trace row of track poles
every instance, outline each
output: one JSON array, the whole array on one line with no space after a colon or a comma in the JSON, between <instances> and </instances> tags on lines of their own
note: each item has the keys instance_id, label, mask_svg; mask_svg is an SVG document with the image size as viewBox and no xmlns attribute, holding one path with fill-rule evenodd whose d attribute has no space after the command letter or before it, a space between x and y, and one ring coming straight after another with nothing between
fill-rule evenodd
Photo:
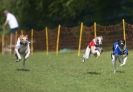
<instances>
[{"instance_id":1,"label":"row of track poles","mask_svg":"<svg viewBox=\"0 0 133 92\"><path fill-rule=\"evenodd\" d=\"M83 28L84 30L84 26L83 22L81 22L80 29L79 41L78 48L78 56L80 56L81 52L82 40L83 30L84 32ZM58 28L56 43L56 55L58 55L59 51L60 38L61 26L60 24L58 27ZM45 27L45 35L46 39L45 37L46 41L46 55L48 55L49 49L49 42L48 29L49 28ZM31 51L32 55L34 51L34 43L33 45L34 41L34 31L32 28L31 33ZM4 51L5 41L5 30L3 27L3 32L1 38L2 36L2 55L4 55ZM123 18L122 22L123 26L123 38L126 42L126 38L125 25L125 21ZM96 22L94 22L94 23L93 27L94 25L93 29L94 33L94 37L98 36L97 35ZM12 41L13 43L12 39L13 41L12 36L11 34L10 37L10 46L12 46ZM17 40L18 34L16 31L15 36L15 43ZM24 34L23 31L24 30L21 30L21 34Z\"/></svg>"},{"instance_id":2,"label":"row of track poles","mask_svg":"<svg viewBox=\"0 0 133 92\"><path fill-rule=\"evenodd\" d=\"M78 49L78 56L80 56L81 52L82 39L83 29L83 23L81 23L80 30L79 44ZM123 31L122 29L123 33L123 38L125 41L126 43L126 37L125 24L125 20L123 18L122 21ZM98 36L97 35L97 31L96 27L97 29L96 25L97 26L95 21L93 27L94 25L93 29L94 28L93 32L94 30L94 37Z\"/></svg>"}]
</instances>

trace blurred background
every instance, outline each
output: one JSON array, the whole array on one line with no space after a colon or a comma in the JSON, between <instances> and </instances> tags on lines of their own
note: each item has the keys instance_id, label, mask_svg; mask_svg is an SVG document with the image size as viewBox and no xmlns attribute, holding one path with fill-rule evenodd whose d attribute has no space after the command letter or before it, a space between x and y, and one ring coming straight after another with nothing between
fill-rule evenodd
<instances>
[{"instance_id":1,"label":"blurred background","mask_svg":"<svg viewBox=\"0 0 133 92\"><path fill-rule=\"evenodd\" d=\"M51 27L55 27L59 24L63 25L64 26L70 27L79 25L82 21L86 25L92 25L95 20L98 23L96 24L107 25L116 24L120 22L123 18L129 23L133 23L133 0L0 0L0 24L2 24L4 20L3 11L4 10L6 9L13 13L17 18L21 26L20 27L25 29L29 29L33 28L39 30L43 29L46 26Z\"/></svg>"}]
</instances>

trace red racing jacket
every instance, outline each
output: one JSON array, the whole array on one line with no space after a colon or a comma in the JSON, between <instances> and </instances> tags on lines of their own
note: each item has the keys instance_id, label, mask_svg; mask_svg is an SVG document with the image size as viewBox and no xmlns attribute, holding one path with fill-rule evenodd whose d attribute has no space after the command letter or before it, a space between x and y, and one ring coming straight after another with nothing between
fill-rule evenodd
<instances>
[{"instance_id":1,"label":"red racing jacket","mask_svg":"<svg viewBox=\"0 0 133 92\"><path fill-rule=\"evenodd\" d=\"M93 41L92 41L88 43L89 48L93 47L91 46L96 46L96 43Z\"/></svg>"}]
</instances>

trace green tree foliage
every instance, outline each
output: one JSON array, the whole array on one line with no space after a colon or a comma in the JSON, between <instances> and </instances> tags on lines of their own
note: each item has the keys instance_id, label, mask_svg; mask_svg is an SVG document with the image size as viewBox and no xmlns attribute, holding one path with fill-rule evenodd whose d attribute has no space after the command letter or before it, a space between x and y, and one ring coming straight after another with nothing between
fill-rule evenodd
<instances>
[{"instance_id":1,"label":"green tree foliage","mask_svg":"<svg viewBox=\"0 0 133 92\"><path fill-rule=\"evenodd\" d=\"M66 26L72 26L80 24L81 21L85 23L87 25L91 24L95 21L100 24L104 24L105 25L117 23L119 22L124 18L128 21L132 23L133 21L132 16L133 18L133 10L132 12L133 6L133 0L0 0L0 5L1 3L0 10L0 23L2 24L4 20L5 17L3 17L3 10L6 9L7 9L16 15L21 26L21 27L30 28L37 28L41 29L45 27L46 26L56 26L59 24Z\"/></svg>"}]
</instances>

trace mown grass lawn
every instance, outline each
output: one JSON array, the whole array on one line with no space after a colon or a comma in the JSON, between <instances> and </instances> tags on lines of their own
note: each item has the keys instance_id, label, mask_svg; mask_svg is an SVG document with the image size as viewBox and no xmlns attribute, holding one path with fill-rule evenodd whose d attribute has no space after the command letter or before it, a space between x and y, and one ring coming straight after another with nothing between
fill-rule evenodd
<instances>
[{"instance_id":1,"label":"mown grass lawn","mask_svg":"<svg viewBox=\"0 0 133 92\"><path fill-rule=\"evenodd\" d=\"M15 57L12 55L3 55L5 56L0 55L0 92L133 92L133 51L129 51L129 55L128 60L126 65L121 68L119 68L117 73L113 75L112 69L112 65L110 56L110 52L109 51L103 53L100 58L96 59L93 55L86 63L81 62L81 57L78 57L76 52L60 53L57 56L56 54L51 52L48 56L43 52L39 52L35 53L27 60L25 69L23 69L22 62L15 62Z\"/></svg>"}]
</instances>

